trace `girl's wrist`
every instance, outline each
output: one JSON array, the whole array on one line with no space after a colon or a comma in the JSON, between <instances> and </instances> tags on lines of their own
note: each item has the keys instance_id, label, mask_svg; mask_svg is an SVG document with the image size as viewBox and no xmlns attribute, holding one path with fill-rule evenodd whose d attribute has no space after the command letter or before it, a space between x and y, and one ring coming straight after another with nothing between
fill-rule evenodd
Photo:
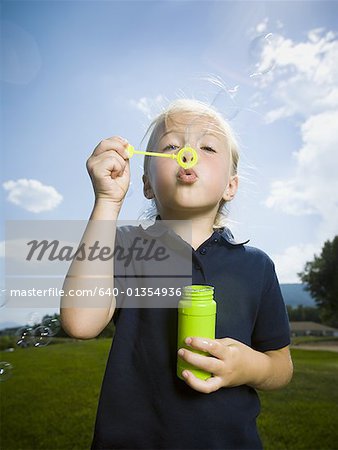
<instances>
[{"instance_id":1,"label":"girl's wrist","mask_svg":"<svg viewBox=\"0 0 338 450\"><path fill-rule=\"evenodd\" d=\"M269 356L261 352L252 349L252 352L250 360L250 364L247 365L249 379L246 384L254 388L260 388L266 381L270 377L271 369L271 362Z\"/></svg>"},{"instance_id":2,"label":"girl's wrist","mask_svg":"<svg viewBox=\"0 0 338 450\"><path fill-rule=\"evenodd\" d=\"M114 201L110 200L106 198L96 198L91 216L91 219L98 220L116 220L120 212L123 203L118 203Z\"/></svg>"}]
</instances>

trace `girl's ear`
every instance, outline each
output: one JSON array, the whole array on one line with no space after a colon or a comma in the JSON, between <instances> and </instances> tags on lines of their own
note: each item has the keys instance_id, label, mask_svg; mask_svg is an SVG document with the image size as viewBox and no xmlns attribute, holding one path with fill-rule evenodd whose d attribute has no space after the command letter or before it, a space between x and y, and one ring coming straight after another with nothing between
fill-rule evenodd
<instances>
[{"instance_id":1,"label":"girl's ear","mask_svg":"<svg viewBox=\"0 0 338 450\"><path fill-rule=\"evenodd\" d=\"M238 175L233 175L235 176L231 176L228 184L223 194L223 196L222 198L227 202L232 200L235 196L238 189L238 185L239 181L238 179Z\"/></svg>"},{"instance_id":2,"label":"girl's ear","mask_svg":"<svg viewBox=\"0 0 338 450\"><path fill-rule=\"evenodd\" d=\"M142 176L143 184L143 191L144 195L147 199L151 199L155 197L154 196L150 183L150 182L147 176L145 175Z\"/></svg>"}]
</instances>

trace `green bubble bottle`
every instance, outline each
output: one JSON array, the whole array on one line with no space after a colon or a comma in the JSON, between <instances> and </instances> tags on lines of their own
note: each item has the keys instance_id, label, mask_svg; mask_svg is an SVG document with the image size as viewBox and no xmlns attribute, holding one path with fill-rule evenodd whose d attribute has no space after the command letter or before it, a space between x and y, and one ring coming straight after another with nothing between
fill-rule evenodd
<instances>
[{"instance_id":1,"label":"green bubble bottle","mask_svg":"<svg viewBox=\"0 0 338 450\"><path fill-rule=\"evenodd\" d=\"M186 348L197 353L205 355L210 354L197 350L193 350L184 342L187 337L205 337L215 339L216 311L216 303L214 300L214 287L205 285L192 285L183 287L182 296L178 304L178 338L177 342L178 348ZM199 369L188 363L178 356L177 359L177 376L183 380L182 371L186 369L190 370L196 377L205 380L211 376L209 372Z\"/></svg>"}]
</instances>

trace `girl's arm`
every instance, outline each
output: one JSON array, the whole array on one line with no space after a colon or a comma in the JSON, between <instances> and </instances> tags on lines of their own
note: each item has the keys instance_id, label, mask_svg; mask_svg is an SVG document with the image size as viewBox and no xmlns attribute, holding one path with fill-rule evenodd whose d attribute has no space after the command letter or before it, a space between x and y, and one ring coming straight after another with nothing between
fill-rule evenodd
<instances>
[{"instance_id":1,"label":"girl's arm","mask_svg":"<svg viewBox=\"0 0 338 450\"><path fill-rule=\"evenodd\" d=\"M66 276L63 287L64 293L61 299L60 315L63 328L70 336L81 339L87 339L95 337L105 328L113 316L116 305L116 299L111 293L113 288L114 272L113 258L100 258L90 261L86 257L84 261L74 259ZM92 181L95 193L95 204L84 234L80 243L88 249L97 242L100 248L109 247L113 252L115 243L116 229L116 222L125 196L128 189L130 177L128 157L126 150L128 142L118 136L102 141L96 148L87 162L87 168ZM92 292L93 296L86 295L86 292ZM99 289L101 293L107 293L103 296L99 295Z\"/></svg>"},{"instance_id":2,"label":"girl's arm","mask_svg":"<svg viewBox=\"0 0 338 450\"><path fill-rule=\"evenodd\" d=\"M254 388L262 390L271 390L278 389L288 384L292 378L293 370L293 365L290 355L289 346L277 350L269 351L264 353L254 350L250 347L240 342L230 338L218 339L213 339L193 337L186 339L186 343L194 349L201 350L210 354L212 356L206 356L195 353L186 349L179 349L179 356L188 362L197 367L207 371L214 375L206 380L201 380L196 377L188 370L183 371L183 375L187 383L193 388L201 392L208 393L215 391L222 387L231 387L243 385L248 385Z\"/></svg>"},{"instance_id":3,"label":"girl's arm","mask_svg":"<svg viewBox=\"0 0 338 450\"><path fill-rule=\"evenodd\" d=\"M281 388L287 385L291 381L293 373L293 366L289 346L277 350L269 351L263 353L259 352L255 352L254 360L253 362L256 368L255 377L250 384L251 386L260 390L272 390ZM259 361L263 356L265 359L265 363L260 366Z\"/></svg>"}]
</instances>

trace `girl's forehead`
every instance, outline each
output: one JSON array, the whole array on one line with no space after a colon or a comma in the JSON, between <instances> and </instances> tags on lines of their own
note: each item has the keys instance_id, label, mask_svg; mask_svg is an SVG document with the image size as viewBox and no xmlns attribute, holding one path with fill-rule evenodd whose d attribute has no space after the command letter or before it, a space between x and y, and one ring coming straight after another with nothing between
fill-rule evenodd
<instances>
[{"instance_id":1,"label":"girl's forehead","mask_svg":"<svg viewBox=\"0 0 338 450\"><path fill-rule=\"evenodd\" d=\"M199 128L197 127L205 126L216 127L216 120L208 116L196 114L188 113L180 113L178 114L173 114L166 118L165 124L165 128L171 127L179 129L183 129L194 127Z\"/></svg>"},{"instance_id":2,"label":"girl's forehead","mask_svg":"<svg viewBox=\"0 0 338 450\"><path fill-rule=\"evenodd\" d=\"M203 134L208 132L217 135L224 135L224 131L222 130L220 125L217 120L211 117L196 114L186 113L187 114L181 113L167 117L163 125L163 135L166 135L170 133L179 133L183 134L192 133L199 133L203 132Z\"/></svg>"}]
</instances>

